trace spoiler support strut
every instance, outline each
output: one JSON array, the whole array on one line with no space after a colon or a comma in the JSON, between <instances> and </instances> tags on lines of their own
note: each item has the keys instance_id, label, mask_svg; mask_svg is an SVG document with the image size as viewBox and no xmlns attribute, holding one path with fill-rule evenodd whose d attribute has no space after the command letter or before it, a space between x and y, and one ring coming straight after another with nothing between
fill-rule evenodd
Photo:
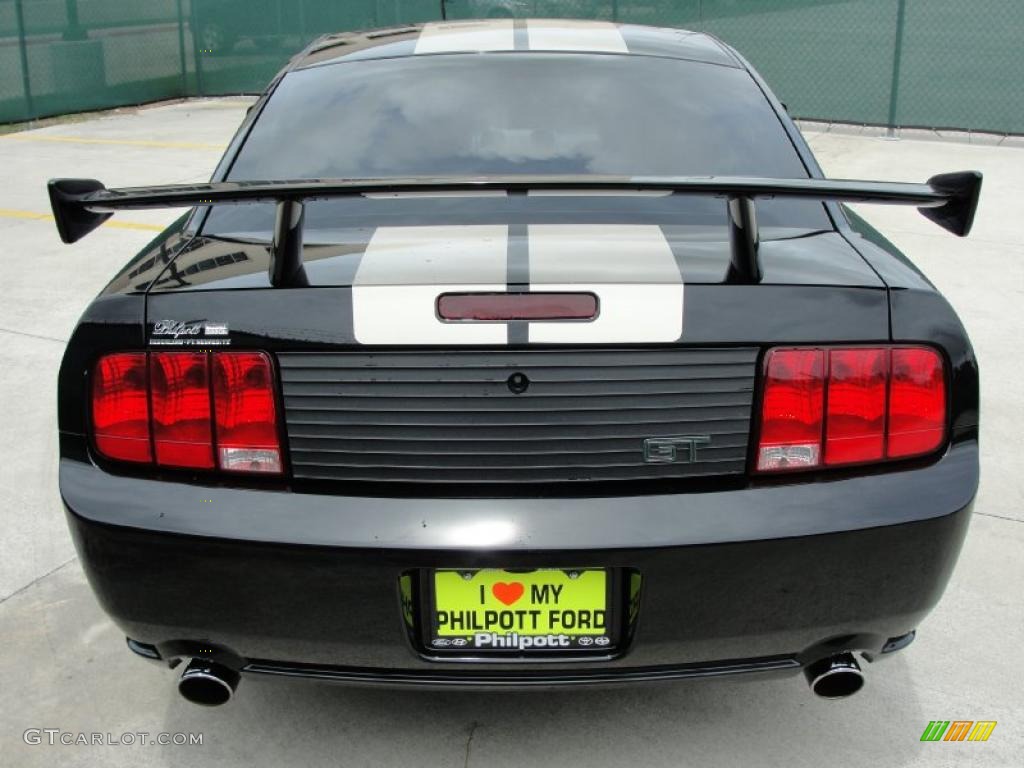
<instances>
[{"instance_id":1,"label":"spoiler support strut","mask_svg":"<svg viewBox=\"0 0 1024 768\"><path fill-rule=\"evenodd\" d=\"M269 270L270 283L274 287L300 287L309 286L302 260L304 214L304 203L293 200L284 200L277 204L274 232Z\"/></svg>"},{"instance_id":2,"label":"spoiler support strut","mask_svg":"<svg viewBox=\"0 0 1024 768\"><path fill-rule=\"evenodd\" d=\"M981 172L970 171L936 175L923 184L823 179L786 179L731 177L625 177L593 175L408 178L232 182L140 188L109 189L93 179L53 179L47 186L58 231L64 243L74 243L98 227L116 211L273 202L277 204L269 279L275 287L308 285L302 263L302 235L305 203L312 200L386 193L405 193L550 190L579 191L591 190L632 192L654 191L722 197L726 198L731 256L729 279L734 282L758 283L762 276L755 202L756 198L782 198L917 206L923 215L951 233L965 237L972 227L982 184Z\"/></svg>"},{"instance_id":3,"label":"spoiler support strut","mask_svg":"<svg viewBox=\"0 0 1024 768\"><path fill-rule=\"evenodd\" d=\"M728 278L729 282L744 283L759 283L762 278L762 270L759 255L759 234L756 217L756 205L751 197L729 197L728 202L729 230L731 249L731 260Z\"/></svg>"}]
</instances>

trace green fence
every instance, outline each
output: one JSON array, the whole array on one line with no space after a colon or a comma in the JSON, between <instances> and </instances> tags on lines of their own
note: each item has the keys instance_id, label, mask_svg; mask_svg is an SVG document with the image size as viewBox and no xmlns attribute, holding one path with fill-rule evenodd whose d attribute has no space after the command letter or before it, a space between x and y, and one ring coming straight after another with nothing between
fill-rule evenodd
<instances>
[{"instance_id":1,"label":"green fence","mask_svg":"<svg viewBox=\"0 0 1024 768\"><path fill-rule=\"evenodd\" d=\"M704 30L723 38L750 59L796 116L833 121L1024 134L1024 0L0 0L0 123L191 95L259 92L290 55L320 33L441 19L505 16L551 16L606 19Z\"/></svg>"}]
</instances>

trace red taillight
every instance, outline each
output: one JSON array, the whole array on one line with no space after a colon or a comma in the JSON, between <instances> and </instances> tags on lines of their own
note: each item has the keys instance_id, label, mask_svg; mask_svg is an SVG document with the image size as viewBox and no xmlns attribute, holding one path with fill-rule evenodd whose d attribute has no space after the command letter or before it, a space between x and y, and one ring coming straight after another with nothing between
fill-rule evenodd
<instances>
[{"instance_id":1,"label":"red taillight","mask_svg":"<svg viewBox=\"0 0 1024 768\"><path fill-rule=\"evenodd\" d=\"M214 355L214 383L218 454L220 467L225 470L250 472L281 473L282 465L278 434L272 372L268 357L261 353L226 353Z\"/></svg>"},{"instance_id":2,"label":"red taillight","mask_svg":"<svg viewBox=\"0 0 1024 768\"><path fill-rule=\"evenodd\" d=\"M92 421L94 438L97 450L108 459L136 462L150 462L152 458L150 444L148 394L146 356L141 353L119 353L103 357L95 367L92 383Z\"/></svg>"},{"instance_id":3,"label":"red taillight","mask_svg":"<svg viewBox=\"0 0 1024 768\"><path fill-rule=\"evenodd\" d=\"M867 348L799 349L774 349L767 352L756 470L766 472L866 463L928 454L941 447L946 435L946 383L942 359L935 350L921 347L875 347Z\"/></svg>"},{"instance_id":4,"label":"red taillight","mask_svg":"<svg viewBox=\"0 0 1024 768\"><path fill-rule=\"evenodd\" d=\"M884 452L884 430L886 410L886 384L888 372L888 349L834 349L829 352L828 388L824 462L830 465L882 460Z\"/></svg>"},{"instance_id":5,"label":"red taillight","mask_svg":"<svg viewBox=\"0 0 1024 768\"><path fill-rule=\"evenodd\" d=\"M208 365L208 356L203 353L185 353L170 352L150 354L150 377L152 397L152 423L156 463L164 466L209 469L214 467L212 439Z\"/></svg>"},{"instance_id":6,"label":"red taillight","mask_svg":"<svg viewBox=\"0 0 1024 768\"><path fill-rule=\"evenodd\" d=\"M761 471L803 468L817 466L820 461L822 422L824 351L816 349L803 350L782 349L770 351L767 356L760 438L757 467Z\"/></svg>"},{"instance_id":7,"label":"red taillight","mask_svg":"<svg viewBox=\"0 0 1024 768\"><path fill-rule=\"evenodd\" d=\"M899 348L892 350L891 371L889 390L889 428L887 454L890 458L904 457L929 453L940 446L945 436L946 409L944 371L941 359L935 351L925 348Z\"/></svg>"},{"instance_id":8,"label":"red taillight","mask_svg":"<svg viewBox=\"0 0 1024 768\"><path fill-rule=\"evenodd\" d=\"M101 358L95 367L92 385L92 422L96 450L106 458L181 468L226 470L236 472L281 473L282 463L276 412L274 375L268 355L257 352L208 352L115 353Z\"/></svg>"}]
</instances>

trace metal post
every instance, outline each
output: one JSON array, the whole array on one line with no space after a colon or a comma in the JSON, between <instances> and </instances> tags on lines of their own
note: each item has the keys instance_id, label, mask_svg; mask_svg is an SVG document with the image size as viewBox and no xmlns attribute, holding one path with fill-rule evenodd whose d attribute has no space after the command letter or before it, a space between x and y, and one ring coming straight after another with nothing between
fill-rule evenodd
<instances>
[{"instance_id":1,"label":"metal post","mask_svg":"<svg viewBox=\"0 0 1024 768\"><path fill-rule=\"evenodd\" d=\"M27 118L32 119L36 118L34 107L27 54L27 46L23 7L23 0L15 0L15 4L20 61L22 72L22 85L26 104Z\"/></svg>"},{"instance_id":2,"label":"metal post","mask_svg":"<svg viewBox=\"0 0 1024 768\"><path fill-rule=\"evenodd\" d=\"M447 11L446 6L447 0L440 0L440 11L442 20L448 20L446 15ZM398 11L396 6L396 16Z\"/></svg>"},{"instance_id":3,"label":"metal post","mask_svg":"<svg viewBox=\"0 0 1024 768\"><path fill-rule=\"evenodd\" d=\"M192 46L195 65L196 81L197 86L196 91L198 96L204 95L202 56L200 49L198 16L197 9L200 0L191 0L190 7L190 24L193 44Z\"/></svg>"},{"instance_id":4,"label":"metal post","mask_svg":"<svg viewBox=\"0 0 1024 768\"><path fill-rule=\"evenodd\" d=\"M181 81L182 97L186 97L189 95L188 86L188 76L185 46L183 5L183 0L176 0L178 27L178 35L179 55L181 66Z\"/></svg>"},{"instance_id":5,"label":"metal post","mask_svg":"<svg viewBox=\"0 0 1024 768\"><path fill-rule=\"evenodd\" d=\"M619 8L618 7L618 0L612 0L612 21L618 21Z\"/></svg>"},{"instance_id":6,"label":"metal post","mask_svg":"<svg viewBox=\"0 0 1024 768\"><path fill-rule=\"evenodd\" d=\"M87 39L87 35L84 29L80 25L78 13L77 0L65 0L67 26L63 34L63 40L68 41L79 41Z\"/></svg>"},{"instance_id":7,"label":"metal post","mask_svg":"<svg viewBox=\"0 0 1024 768\"><path fill-rule=\"evenodd\" d=\"M906 0L897 0L898 4L897 9L896 33L894 46L893 69L890 92L890 99L887 135L891 138L895 138L895 133L902 52L905 22Z\"/></svg>"}]
</instances>

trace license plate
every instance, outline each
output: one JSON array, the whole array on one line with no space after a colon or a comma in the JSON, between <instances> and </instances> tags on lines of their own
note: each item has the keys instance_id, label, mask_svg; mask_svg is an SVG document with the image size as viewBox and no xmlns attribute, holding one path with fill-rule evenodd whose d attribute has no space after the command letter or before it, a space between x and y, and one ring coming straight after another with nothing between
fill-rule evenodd
<instances>
[{"instance_id":1,"label":"license plate","mask_svg":"<svg viewBox=\"0 0 1024 768\"><path fill-rule=\"evenodd\" d=\"M552 652L607 649L611 644L610 593L608 572L602 569L540 569L525 571L494 569L474 570L438 570L433 572L433 609L430 644L433 649L472 652Z\"/></svg>"}]
</instances>

